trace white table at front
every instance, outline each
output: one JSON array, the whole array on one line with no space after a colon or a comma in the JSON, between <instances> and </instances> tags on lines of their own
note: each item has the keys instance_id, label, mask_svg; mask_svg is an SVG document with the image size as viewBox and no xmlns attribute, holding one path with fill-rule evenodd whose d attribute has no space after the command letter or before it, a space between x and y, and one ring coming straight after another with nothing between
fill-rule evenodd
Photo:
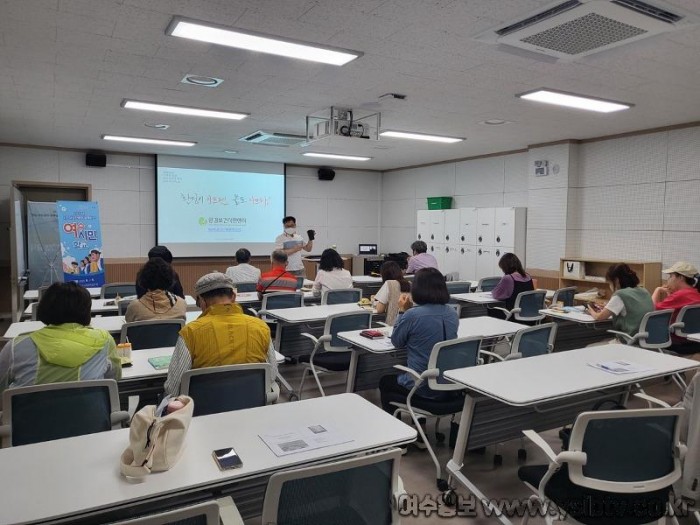
<instances>
[{"instance_id":1,"label":"white table at front","mask_svg":"<svg viewBox=\"0 0 700 525\"><path fill-rule=\"evenodd\" d=\"M485 305L494 304L502 302L493 298L491 292L472 292L474 293L469 293L451 294L450 297L455 300L459 302L464 302Z\"/></svg>"},{"instance_id":2,"label":"white table at front","mask_svg":"<svg viewBox=\"0 0 700 525\"><path fill-rule=\"evenodd\" d=\"M695 333L693 334L689 334L688 336L688 340L696 342L700 342L700 333Z\"/></svg>"},{"instance_id":3,"label":"white table at front","mask_svg":"<svg viewBox=\"0 0 700 525\"><path fill-rule=\"evenodd\" d=\"M46 325L39 321L24 321L12 323L0 340L8 340L23 334L31 333L40 329ZM106 330L111 333L116 334L120 333L125 320L124 316L110 316L106 317L93 317L90 325L94 328L98 328ZM186 314L186 322L190 322L198 317L202 311L188 311Z\"/></svg>"},{"instance_id":4,"label":"white table at front","mask_svg":"<svg viewBox=\"0 0 700 525\"><path fill-rule=\"evenodd\" d=\"M366 389L376 388L378 384L377 379L380 375L394 373L393 364L405 364L405 357L404 353L392 360L388 359L381 363L375 363L377 355L395 352L401 349L396 349L391 343L390 337L392 332L392 328L384 328L380 330L387 336L380 339L370 339L360 335L361 330L338 333L338 338L349 343L353 348L346 386L346 392L351 392ZM522 324L484 316L459 319L457 338L477 336L491 338L511 335L526 327ZM367 375L367 371L371 373L373 377L365 377L362 384L357 385L357 380L360 375Z\"/></svg>"},{"instance_id":5,"label":"white table at front","mask_svg":"<svg viewBox=\"0 0 700 525\"><path fill-rule=\"evenodd\" d=\"M501 442L518 437L519 431L527 429L542 430L572 422L579 412L591 409L595 400L606 399L625 394L635 383L700 367L699 362L619 344L610 344L455 370L445 372L445 377L465 387L467 392L453 457L446 466L450 476L464 486L479 500L489 500L462 471L464 455L468 447L476 417L489 420L486 424L492 428L501 424L492 417L497 411L505 421L511 421L511 428L491 436L492 441ZM614 374L589 365L613 360L623 360L643 366L645 371L626 374ZM510 520L489 504L502 523L511 524ZM476 404L486 399L479 415L475 409Z\"/></svg>"},{"instance_id":6,"label":"white table at front","mask_svg":"<svg viewBox=\"0 0 700 525\"><path fill-rule=\"evenodd\" d=\"M38 301L38 289L32 290L25 290L23 297L25 301ZM87 289L90 294L92 298L99 298L101 294L101 287L89 287Z\"/></svg>"},{"instance_id":7,"label":"white table at front","mask_svg":"<svg viewBox=\"0 0 700 525\"><path fill-rule=\"evenodd\" d=\"M91 315L95 315L109 313L117 313L118 307L114 299L108 299L92 298ZM192 296L186 295L185 299L188 311L189 310L197 308L195 300ZM32 311L32 303L25 308L24 313L26 315L31 315Z\"/></svg>"},{"instance_id":8,"label":"white table at front","mask_svg":"<svg viewBox=\"0 0 700 525\"><path fill-rule=\"evenodd\" d=\"M0 491L0 525L67 523L74 525L86 523L105 523L231 494L246 520L260 512L267 476L279 471L335 461L403 445L416 439L416 431L357 395L343 394L193 418L182 457L171 470L153 474L142 483L130 483L118 473L119 456L129 442L129 428L0 450L0 471L5 472ZM311 425L322 425L351 439L348 443L277 457L258 436L303 428ZM242 468L220 471L212 458L212 450L233 446L243 462Z\"/></svg>"}]
</instances>

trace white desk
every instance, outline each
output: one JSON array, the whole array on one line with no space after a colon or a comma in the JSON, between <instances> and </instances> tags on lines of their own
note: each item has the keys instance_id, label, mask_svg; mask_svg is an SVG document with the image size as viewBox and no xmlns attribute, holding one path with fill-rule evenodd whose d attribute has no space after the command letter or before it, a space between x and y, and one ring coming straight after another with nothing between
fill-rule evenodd
<instances>
[{"instance_id":1,"label":"white desk","mask_svg":"<svg viewBox=\"0 0 700 525\"><path fill-rule=\"evenodd\" d=\"M38 301L38 290L25 290L23 297L25 301ZM97 287L97 288L91 287L87 289L92 298L99 298L101 294L101 288Z\"/></svg>"},{"instance_id":2,"label":"white desk","mask_svg":"<svg viewBox=\"0 0 700 525\"><path fill-rule=\"evenodd\" d=\"M444 373L445 377L466 387L467 391L453 457L446 466L452 477L465 487L479 500L489 500L462 471L463 460L471 435L478 436L484 428L495 429L503 422L501 438L493 429L490 440L497 442L518 437L519 431L528 428L543 430L572 422L579 412L591 409L594 401L622 394L631 386L638 382L700 367L699 362L619 344L611 344L449 371ZM652 368L645 372L618 375L592 367L589 363L609 361L621 359ZM478 413L475 409L476 402L485 403ZM500 521L505 524L511 523L507 517L499 516ZM472 435L473 425L482 427ZM498 411L499 418L492 417Z\"/></svg>"},{"instance_id":3,"label":"white desk","mask_svg":"<svg viewBox=\"0 0 700 525\"><path fill-rule=\"evenodd\" d=\"M381 285L383 282L382 278L378 276L368 276L365 275L361 276L352 276L352 280L354 284L376 284Z\"/></svg>"},{"instance_id":4,"label":"white desk","mask_svg":"<svg viewBox=\"0 0 700 525\"><path fill-rule=\"evenodd\" d=\"M693 334L689 334L687 338L688 340L696 342L700 342L700 333L695 333Z\"/></svg>"},{"instance_id":5,"label":"white desk","mask_svg":"<svg viewBox=\"0 0 700 525\"><path fill-rule=\"evenodd\" d=\"M361 330L342 332L338 333L338 338L351 344L355 351L353 351L347 377L346 392L357 391L356 379L368 368L367 363L372 357L366 355L363 351L373 354L384 354L398 350L391 343L390 337L393 330L392 327L379 329L387 337L379 339L370 339L360 335ZM491 338L511 335L528 326L517 323L484 316L459 319L457 338L480 336L486 338ZM393 364L406 364L402 353L395 361L389 362L379 368L387 374L392 373ZM369 382L360 389L376 388L377 384ZM372 372L376 374L378 368L372 368Z\"/></svg>"},{"instance_id":6,"label":"white desk","mask_svg":"<svg viewBox=\"0 0 700 525\"><path fill-rule=\"evenodd\" d=\"M543 309L538 312L554 318L583 324L587 324L591 325L600 322L595 320L592 316L583 310L564 312L557 310L547 309Z\"/></svg>"},{"instance_id":7,"label":"white desk","mask_svg":"<svg viewBox=\"0 0 700 525\"><path fill-rule=\"evenodd\" d=\"M260 498L266 484L261 478L282 470L337 460L402 445L415 440L416 431L357 395L343 394L193 418L182 457L170 471L153 474L142 483L130 483L118 473L119 456L128 443L128 429L117 430L0 450L0 470L13 475L6 479L5 489L0 491L0 525L39 523L49 523L60 518L72 524L80 524L82 518L98 521L94 516L116 510L109 521L124 519L130 511L141 514L175 506L186 497L188 502L212 499L219 490L232 491L234 500ZM258 436L284 429L292 429L315 424L327 425L353 438L352 442L281 457L276 457ZM240 469L220 471L211 456L212 450L233 446L244 463ZM248 519L261 509L252 508Z\"/></svg>"},{"instance_id":8,"label":"white desk","mask_svg":"<svg viewBox=\"0 0 700 525\"><path fill-rule=\"evenodd\" d=\"M107 313L115 313L118 311L118 307L114 299L108 299L92 298L91 315L95 315ZM197 308L195 299L191 296L185 296L185 300L188 310L190 309ZM32 311L32 306L30 303L24 311L24 315L31 315ZM127 297L122 299L128 299Z\"/></svg>"},{"instance_id":9,"label":"white desk","mask_svg":"<svg viewBox=\"0 0 700 525\"><path fill-rule=\"evenodd\" d=\"M318 321L323 321L330 316L338 313L355 312L360 312L365 310L355 303L345 303L347 304L324 305L320 305L268 310L266 315L288 324L313 322Z\"/></svg>"},{"instance_id":10,"label":"white desk","mask_svg":"<svg viewBox=\"0 0 700 525\"><path fill-rule=\"evenodd\" d=\"M491 292L477 292L473 293L468 293L454 294L450 295L451 298L459 302L465 302L484 305L500 303L502 301L494 299Z\"/></svg>"}]
</instances>

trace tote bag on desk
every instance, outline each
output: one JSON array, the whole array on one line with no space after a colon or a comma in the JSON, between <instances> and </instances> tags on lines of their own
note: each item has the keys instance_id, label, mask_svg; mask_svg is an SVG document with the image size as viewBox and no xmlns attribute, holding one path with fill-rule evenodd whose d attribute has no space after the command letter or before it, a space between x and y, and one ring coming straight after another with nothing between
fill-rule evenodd
<instances>
[{"instance_id":1,"label":"tote bag on desk","mask_svg":"<svg viewBox=\"0 0 700 525\"><path fill-rule=\"evenodd\" d=\"M183 403L184 407L164 416L157 416L157 406L153 405L145 406L135 414L131 422L129 437L129 447L122 453L120 461L120 470L124 476L132 478L142 478L154 471L165 471L170 469L179 459L183 451L185 438L193 415L194 401L188 396L179 396L175 399Z\"/></svg>"}]
</instances>

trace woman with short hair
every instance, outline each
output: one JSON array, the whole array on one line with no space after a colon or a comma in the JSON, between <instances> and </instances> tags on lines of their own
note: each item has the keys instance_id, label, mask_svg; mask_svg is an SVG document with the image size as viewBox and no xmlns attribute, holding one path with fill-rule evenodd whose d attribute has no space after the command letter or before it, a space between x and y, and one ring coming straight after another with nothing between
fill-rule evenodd
<instances>
[{"instance_id":1,"label":"woman with short hair","mask_svg":"<svg viewBox=\"0 0 700 525\"><path fill-rule=\"evenodd\" d=\"M127 308L125 315L126 322L130 322L157 319L186 319L186 302L180 297L168 291L171 287L174 279L174 273L170 264L158 257L154 257L144 264L137 277L137 281L141 287L147 290L145 294L138 299L131 302Z\"/></svg>"},{"instance_id":2,"label":"woman with short hair","mask_svg":"<svg viewBox=\"0 0 700 525\"><path fill-rule=\"evenodd\" d=\"M353 287L352 277L349 271L344 268L342 258L335 249L325 249L322 253L319 263L319 268L313 285L312 290L314 296L321 296L324 291L340 289L348 289Z\"/></svg>"},{"instance_id":3,"label":"woman with short hair","mask_svg":"<svg viewBox=\"0 0 700 525\"><path fill-rule=\"evenodd\" d=\"M121 377L121 362L117 355L115 341L107 331L90 327L92 301L88 290L73 282L52 284L44 292L37 309L37 319L47 325L34 333L17 336L0 351L0 393L8 388L53 383Z\"/></svg>"}]
</instances>

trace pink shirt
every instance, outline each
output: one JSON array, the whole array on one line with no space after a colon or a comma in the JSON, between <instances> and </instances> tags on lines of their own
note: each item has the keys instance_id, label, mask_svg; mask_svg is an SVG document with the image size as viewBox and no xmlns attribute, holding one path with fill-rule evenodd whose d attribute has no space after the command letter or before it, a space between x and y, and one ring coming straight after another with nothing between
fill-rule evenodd
<instances>
[{"instance_id":1,"label":"pink shirt","mask_svg":"<svg viewBox=\"0 0 700 525\"><path fill-rule=\"evenodd\" d=\"M414 273L419 270L425 268L439 268L435 257L427 253L419 253L409 258L406 273Z\"/></svg>"}]
</instances>

